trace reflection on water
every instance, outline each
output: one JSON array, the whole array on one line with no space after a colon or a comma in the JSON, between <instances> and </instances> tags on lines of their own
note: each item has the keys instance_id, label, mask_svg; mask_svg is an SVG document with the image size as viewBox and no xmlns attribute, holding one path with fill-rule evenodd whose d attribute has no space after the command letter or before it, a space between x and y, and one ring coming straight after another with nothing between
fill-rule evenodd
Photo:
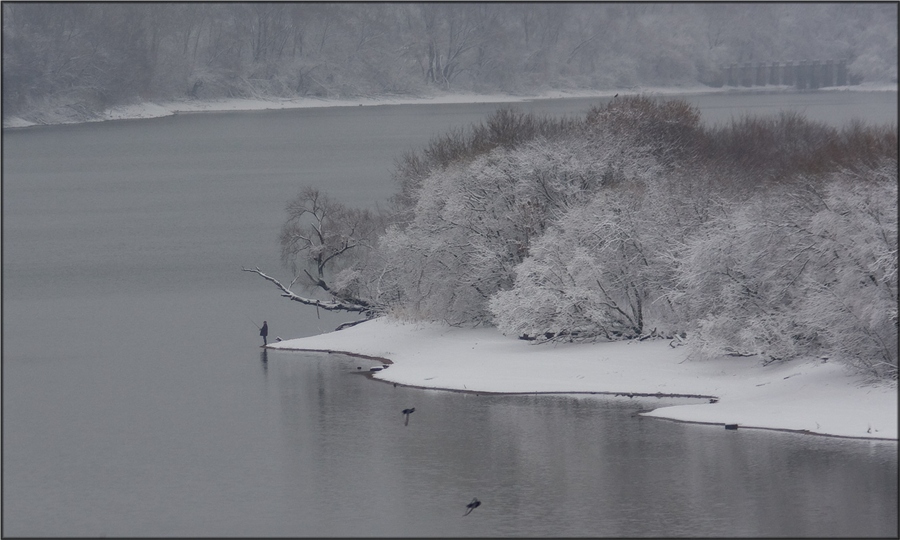
<instances>
[{"instance_id":1,"label":"reflection on water","mask_svg":"<svg viewBox=\"0 0 900 540\"><path fill-rule=\"evenodd\" d=\"M635 416L635 410L659 405L656 401L578 396L499 396L420 390L372 381L358 374L370 365L353 358L260 350L258 329L246 320L268 320L271 336L298 337L329 331L349 318L302 308L279 297L271 285L239 269L258 265L277 274L281 205L306 184L314 184L353 206L383 201L394 191L390 176L394 157L438 133L479 120L497 105L376 107L185 116L157 120L3 131L3 534L16 536L897 536L897 443L853 441L679 424ZM878 94L835 106L830 96L808 98L808 110L856 111L879 106L883 117L896 118L896 95L886 106ZM521 104L555 114L583 113L585 102ZM734 96L735 108L778 106L783 97ZM717 98L709 97L700 108L727 111ZM474 496L484 503L468 516L461 516ZM408 426L401 411L416 407Z\"/></svg>"},{"instance_id":2,"label":"reflection on water","mask_svg":"<svg viewBox=\"0 0 900 540\"><path fill-rule=\"evenodd\" d=\"M605 399L587 396L504 396L416 390L368 380L355 372L361 360L339 356L276 352L271 355L269 376L275 378L286 448L298 462L294 484L318 505L306 519L337 535L389 535L682 536L816 536L872 534L893 530L896 513L889 506L896 498L896 445L750 431L727 432L719 427L685 425L635 416L637 410L666 403L657 400ZM472 496L482 501L471 522L459 520ZM415 406L414 420L404 427L402 409ZM357 517L321 524L325 514Z\"/></svg>"}]
</instances>

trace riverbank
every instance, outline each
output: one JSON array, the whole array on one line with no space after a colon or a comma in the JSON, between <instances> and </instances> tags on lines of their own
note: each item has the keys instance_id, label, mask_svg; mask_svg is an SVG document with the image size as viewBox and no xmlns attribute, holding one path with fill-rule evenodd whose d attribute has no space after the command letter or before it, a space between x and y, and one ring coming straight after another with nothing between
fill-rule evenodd
<instances>
[{"instance_id":1,"label":"riverbank","mask_svg":"<svg viewBox=\"0 0 900 540\"><path fill-rule=\"evenodd\" d=\"M242 98L207 100L197 100L191 99L141 103L117 106L96 114L75 111L70 108L42 111L27 118L15 117L3 118L3 128L21 128L42 125L52 125L107 121L158 118L179 114L207 112L228 112L333 107L422 104L482 103L506 103L545 99L576 98L608 98L617 95L630 95L639 94L659 96L667 96L721 93L748 93L795 92L794 87L782 86L754 87L714 87L698 86L665 88L645 87L589 91L553 91L529 95L451 93L437 93L426 96L385 96L363 97L356 99L331 99L310 97L294 98ZM819 89L818 92L851 91L897 91L897 84L884 84L880 83Z\"/></svg>"},{"instance_id":2,"label":"riverbank","mask_svg":"<svg viewBox=\"0 0 900 540\"><path fill-rule=\"evenodd\" d=\"M576 393L699 396L696 404L663 407L643 415L677 421L713 424L737 424L739 428L773 429L843 437L892 440L898 439L898 394L896 382L872 383L832 361L817 359L764 366L754 357L730 357L711 360L690 359L684 346L672 347L668 339L588 344L535 344L504 335L491 328L465 329L430 323L404 323L385 317L335 332L273 343L268 348L281 351L302 350L341 352L390 361L389 367L373 374L373 379L422 388L489 393Z\"/></svg>"}]
</instances>

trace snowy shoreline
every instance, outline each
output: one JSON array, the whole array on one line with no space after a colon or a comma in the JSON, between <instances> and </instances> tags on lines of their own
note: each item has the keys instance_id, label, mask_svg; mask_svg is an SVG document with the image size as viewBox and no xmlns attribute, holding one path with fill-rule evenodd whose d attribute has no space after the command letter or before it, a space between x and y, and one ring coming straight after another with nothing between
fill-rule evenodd
<instances>
[{"instance_id":1,"label":"snowy shoreline","mask_svg":"<svg viewBox=\"0 0 900 540\"><path fill-rule=\"evenodd\" d=\"M816 359L764 366L754 357L690 360L684 347L671 347L668 340L657 340L579 344L535 344L502 335L492 328L464 329L433 323L406 323L383 317L339 331L269 344L268 350L291 352L299 351L346 354L389 365L380 371L369 373L373 379L417 388L480 393L519 394L584 394L647 397L697 397L698 403L661 407L641 415L680 422L721 425L735 424L742 429L752 428L847 438L898 441L898 397L896 381L871 383L834 362Z\"/></svg>"},{"instance_id":2,"label":"snowy shoreline","mask_svg":"<svg viewBox=\"0 0 900 540\"><path fill-rule=\"evenodd\" d=\"M148 102L113 107L92 118L73 119L47 114L44 122L32 122L19 117L4 118L3 129L10 129L52 125L61 125L118 120L129 120L159 118L178 114L208 112L227 112L361 106L433 104L480 103L507 103L549 99L582 98L608 98L618 94L625 95L635 95L672 96L723 93L764 93L797 91L787 86L749 87L714 87L699 86L693 87L654 88L636 87L632 88L590 91L553 91L532 95L482 94L465 93L424 96L377 96L354 99L300 98L270 98L248 99L242 98L205 100L179 100L156 102ZM898 85L880 83L818 89L822 92L859 91L865 92L898 91Z\"/></svg>"}]
</instances>

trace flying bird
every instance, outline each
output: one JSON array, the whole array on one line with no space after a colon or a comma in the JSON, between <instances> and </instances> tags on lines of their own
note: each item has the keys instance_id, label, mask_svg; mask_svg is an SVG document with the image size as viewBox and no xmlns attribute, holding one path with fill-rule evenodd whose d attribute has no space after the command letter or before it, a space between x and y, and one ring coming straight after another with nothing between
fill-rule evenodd
<instances>
[{"instance_id":1,"label":"flying bird","mask_svg":"<svg viewBox=\"0 0 900 540\"><path fill-rule=\"evenodd\" d=\"M403 409L402 414L406 415L405 416L405 420L404 425L408 425L409 417L409 415L413 413L415 411L415 407L411 408Z\"/></svg>"},{"instance_id":2,"label":"flying bird","mask_svg":"<svg viewBox=\"0 0 900 540\"><path fill-rule=\"evenodd\" d=\"M473 498L471 502L466 505L467 510L466 511L464 515L465 516L466 516L470 513L476 508L481 505L481 500L480 502L477 498Z\"/></svg>"}]
</instances>

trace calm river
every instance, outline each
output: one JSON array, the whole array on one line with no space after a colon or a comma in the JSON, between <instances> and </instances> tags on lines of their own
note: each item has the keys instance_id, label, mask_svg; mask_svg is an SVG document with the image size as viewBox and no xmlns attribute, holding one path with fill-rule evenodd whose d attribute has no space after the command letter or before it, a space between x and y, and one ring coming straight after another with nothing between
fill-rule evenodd
<instances>
[{"instance_id":1,"label":"calm river","mask_svg":"<svg viewBox=\"0 0 900 540\"><path fill-rule=\"evenodd\" d=\"M3 131L2 536L897 536L898 444L695 426L635 417L632 413L660 402L563 396L480 396L396 387L357 375L361 360L337 356L261 351L256 325L267 319L271 337L293 338L329 331L346 318L288 303L269 283L239 268L254 265L285 279L278 257L278 236L285 202L309 183L352 205L374 205L394 191L390 176L394 158L447 130L483 119L497 104L348 107L263 112L191 114L165 118ZM836 125L853 118L897 124L897 92L689 96L711 122L787 108ZM597 99L524 102L519 109L555 114L581 114ZM470 515L461 516L472 496L484 503ZM416 406L408 427L403 425L401 408Z\"/></svg>"}]
</instances>

